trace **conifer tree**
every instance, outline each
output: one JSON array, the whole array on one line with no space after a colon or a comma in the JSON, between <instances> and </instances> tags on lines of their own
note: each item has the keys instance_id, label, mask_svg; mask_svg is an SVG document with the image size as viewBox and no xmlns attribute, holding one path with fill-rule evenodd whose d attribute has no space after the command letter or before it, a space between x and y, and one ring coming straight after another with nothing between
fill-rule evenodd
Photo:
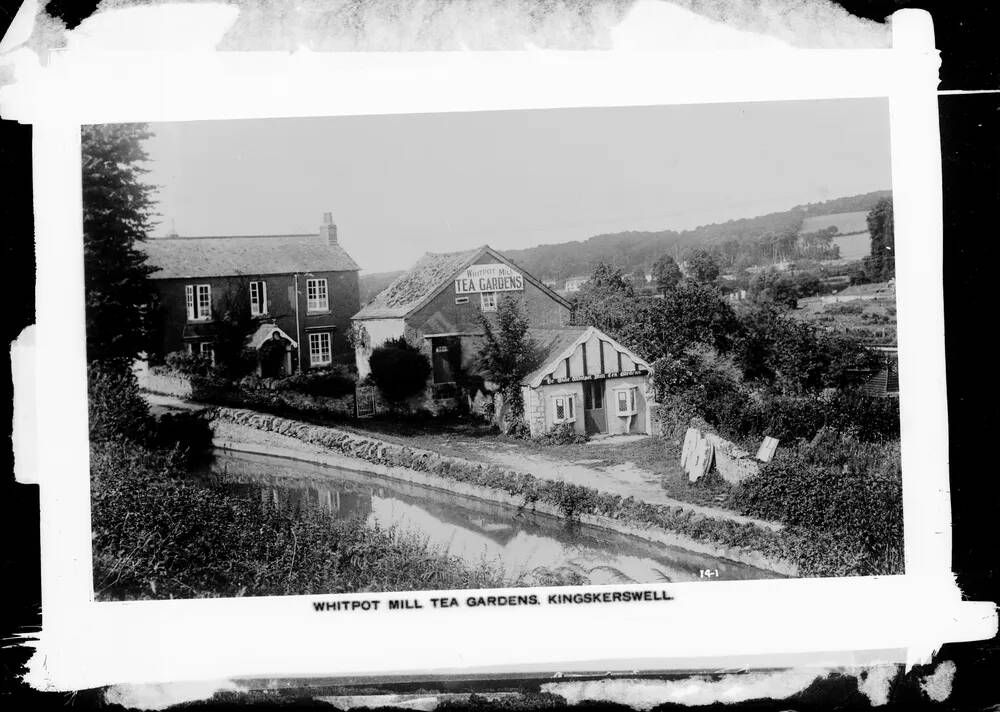
<instances>
[{"instance_id":1,"label":"conifer tree","mask_svg":"<svg viewBox=\"0 0 1000 712\"><path fill-rule=\"evenodd\" d=\"M148 158L141 143L152 135L144 124L85 125L82 130L82 169L84 264L85 273L87 357L89 362L98 361L125 367L148 347L155 293L148 278L155 269L146 264L146 256L139 248L151 226L154 188L141 180L146 171L140 164Z\"/></svg>"}]
</instances>

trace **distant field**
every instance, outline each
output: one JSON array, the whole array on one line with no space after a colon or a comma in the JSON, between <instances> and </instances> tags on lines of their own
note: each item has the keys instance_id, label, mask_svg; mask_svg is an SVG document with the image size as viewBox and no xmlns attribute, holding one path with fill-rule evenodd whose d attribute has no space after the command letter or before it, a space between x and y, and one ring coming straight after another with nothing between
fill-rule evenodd
<instances>
[{"instance_id":1,"label":"distant field","mask_svg":"<svg viewBox=\"0 0 1000 712\"><path fill-rule=\"evenodd\" d=\"M869 256L871 251L871 241L869 233L866 232L861 234L834 237L832 242L840 248L841 259L856 260Z\"/></svg>"},{"instance_id":2,"label":"distant field","mask_svg":"<svg viewBox=\"0 0 1000 712\"><path fill-rule=\"evenodd\" d=\"M869 345L896 346L896 300L894 294L869 300L823 304L819 298L800 300L800 308L789 312L794 317L833 333L851 336Z\"/></svg>"},{"instance_id":3,"label":"distant field","mask_svg":"<svg viewBox=\"0 0 1000 712\"><path fill-rule=\"evenodd\" d=\"M805 218L800 232L805 233L818 231L831 226L837 227L838 233L842 235L868 231L866 219L868 213L864 211L840 213L810 217Z\"/></svg>"},{"instance_id":4,"label":"distant field","mask_svg":"<svg viewBox=\"0 0 1000 712\"><path fill-rule=\"evenodd\" d=\"M841 259L854 260L861 259L870 255L870 236L868 232L866 220L867 212L863 211L857 211L817 216L805 218L800 233L814 232L833 226L837 228L838 236L834 237L833 243L840 248Z\"/></svg>"}]
</instances>

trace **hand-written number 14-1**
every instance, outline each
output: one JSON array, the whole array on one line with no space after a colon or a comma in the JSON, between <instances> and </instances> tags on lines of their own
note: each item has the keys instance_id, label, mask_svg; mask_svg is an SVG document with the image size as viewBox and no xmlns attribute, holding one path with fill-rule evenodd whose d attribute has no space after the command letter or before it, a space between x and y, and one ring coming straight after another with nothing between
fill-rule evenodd
<instances>
[{"instance_id":1,"label":"hand-written number 14-1","mask_svg":"<svg viewBox=\"0 0 1000 712\"><path fill-rule=\"evenodd\" d=\"M700 578L715 578L719 577L719 573L718 569L700 569Z\"/></svg>"}]
</instances>

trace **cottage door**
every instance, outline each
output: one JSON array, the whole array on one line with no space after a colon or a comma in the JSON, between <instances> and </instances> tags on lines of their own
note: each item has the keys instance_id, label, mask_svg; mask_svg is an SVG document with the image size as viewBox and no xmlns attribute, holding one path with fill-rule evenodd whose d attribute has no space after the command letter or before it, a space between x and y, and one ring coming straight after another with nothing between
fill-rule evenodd
<instances>
[{"instance_id":1,"label":"cottage door","mask_svg":"<svg viewBox=\"0 0 1000 712\"><path fill-rule=\"evenodd\" d=\"M583 382L584 398L584 416L586 434L607 433L607 424L604 400L605 381L602 379Z\"/></svg>"}]
</instances>

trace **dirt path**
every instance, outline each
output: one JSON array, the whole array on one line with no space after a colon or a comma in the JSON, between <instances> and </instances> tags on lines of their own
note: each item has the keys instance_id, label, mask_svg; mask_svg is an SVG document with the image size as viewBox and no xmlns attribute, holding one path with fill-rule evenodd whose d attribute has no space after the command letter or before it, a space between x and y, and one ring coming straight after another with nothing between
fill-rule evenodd
<instances>
[{"instance_id":1,"label":"dirt path","mask_svg":"<svg viewBox=\"0 0 1000 712\"><path fill-rule=\"evenodd\" d=\"M489 461L517 471L528 473L543 479L568 482L590 487L597 490L626 497L630 496L649 503L683 508L710 518L730 520L739 523L748 523L775 531L782 529L782 524L746 516L724 509L682 501L668 496L660 484L660 475L638 467L632 462L604 467L587 464L582 461L570 462L536 453L529 454L518 452L511 448L489 447L480 449L480 454Z\"/></svg>"}]
</instances>

